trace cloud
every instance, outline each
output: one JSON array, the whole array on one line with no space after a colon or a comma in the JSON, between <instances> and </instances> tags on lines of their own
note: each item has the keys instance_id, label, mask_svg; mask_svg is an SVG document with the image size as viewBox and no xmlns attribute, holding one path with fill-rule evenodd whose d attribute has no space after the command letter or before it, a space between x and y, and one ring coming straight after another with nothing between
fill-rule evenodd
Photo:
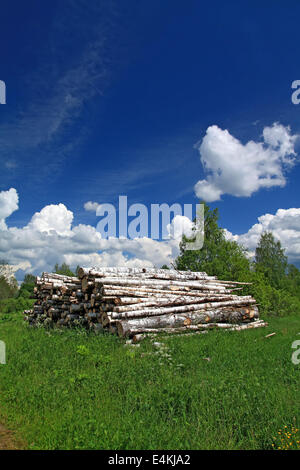
<instances>
[{"instance_id":1,"label":"cloud","mask_svg":"<svg viewBox=\"0 0 300 470\"><path fill-rule=\"evenodd\" d=\"M170 238L181 240L182 236L185 235L190 238L193 234L193 230L194 224L188 217L180 215L176 215L170 224L167 224L167 230L169 234Z\"/></svg>"},{"instance_id":2,"label":"cloud","mask_svg":"<svg viewBox=\"0 0 300 470\"><path fill-rule=\"evenodd\" d=\"M280 241L285 250L290 262L300 262L300 208L290 208L288 209L278 209L275 214L265 214L259 217L258 218L258 223L254 224L246 233L239 235L234 235L230 232L226 230L225 234L228 239L232 239L245 246L249 251L251 255L254 255L257 244L262 233L266 231L271 231L276 239Z\"/></svg>"},{"instance_id":3,"label":"cloud","mask_svg":"<svg viewBox=\"0 0 300 470\"><path fill-rule=\"evenodd\" d=\"M201 143L195 145L200 154L200 160L207 175L205 179L199 180L194 187L196 196L208 202L219 200L223 194L229 194L238 197L248 197L261 188L282 187L286 184L285 172L295 164L296 155L295 150L295 145L298 135L292 135L289 128L275 122L271 127L264 128L261 142L250 141L243 144L226 130L221 129L215 125L208 127L206 134Z\"/></svg>"},{"instance_id":4,"label":"cloud","mask_svg":"<svg viewBox=\"0 0 300 470\"><path fill-rule=\"evenodd\" d=\"M7 191L1 191L0 194L0 230L2 230L6 229L6 225L5 220L8 217L15 211L18 209L18 196L17 192L15 188L11 188Z\"/></svg>"},{"instance_id":5,"label":"cloud","mask_svg":"<svg viewBox=\"0 0 300 470\"><path fill-rule=\"evenodd\" d=\"M60 235L69 235L71 230L71 226L73 219L73 213L67 209L64 204L59 204L57 205L49 205L43 208L40 212L36 212L33 216L28 226L30 229L35 230L39 232L43 232L50 233L53 231Z\"/></svg>"},{"instance_id":6,"label":"cloud","mask_svg":"<svg viewBox=\"0 0 300 470\"><path fill-rule=\"evenodd\" d=\"M28 261L26 262L22 262L17 265L1 264L0 267L0 276L3 276L10 282L14 280L15 274L18 270L26 271L26 269L31 267L30 263Z\"/></svg>"},{"instance_id":7,"label":"cloud","mask_svg":"<svg viewBox=\"0 0 300 470\"><path fill-rule=\"evenodd\" d=\"M124 239L114 238L104 239L94 226L82 224L73 226L73 213L62 203L55 205L51 204L46 206L34 214L28 224L23 227L7 227L5 220L12 212L18 208L18 196L16 190L13 188L8 191L0 191L0 203L2 222L0 229L0 259L4 258L25 272L32 272L37 275L43 271L51 271L56 262L65 262L74 267L79 264L84 265L119 266L160 266L164 264L170 264L179 252L179 239L174 237L180 228L186 232L191 228L191 221L184 216L176 217L168 227L171 238L165 241L157 241L146 237L133 239Z\"/></svg>"},{"instance_id":8,"label":"cloud","mask_svg":"<svg viewBox=\"0 0 300 470\"><path fill-rule=\"evenodd\" d=\"M73 214L64 204L48 205L34 214L28 224L20 228L6 226L6 219L14 211L18 209L18 195L15 188L9 190L0 192L0 213L1 217L0 234L0 258L6 259L15 267L14 271L19 270L17 274L22 278L21 271L38 274L44 271L51 271L56 262L66 262L73 267L79 265L124 266L155 266L159 267L164 264L170 265L179 253L179 244L182 232L190 236L193 226L192 222L186 217L176 215L168 226L169 240L159 241L146 237L133 239L122 239L114 237L105 240L93 226L82 224L72 226ZM254 255L255 249L261 234L265 231L272 231L275 237L280 240L291 262L300 262L300 208L289 209L278 209L275 214L264 214L258 218L258 223L254 224L245 234L237 235L225 230L226 237L244 245L248 249L250 257Z\"/></svg>"},{"instance_id":9,"label":"cloud","mask_svg":"<svg viewBox=\"0 0 300 470\"><path fill-rule=\"evenodd\" d=\"M96 212L98 207L101 205L96 202L89 201L84 204L84 208L87 212L88 211Z\"/></svg>"}]
</instances>

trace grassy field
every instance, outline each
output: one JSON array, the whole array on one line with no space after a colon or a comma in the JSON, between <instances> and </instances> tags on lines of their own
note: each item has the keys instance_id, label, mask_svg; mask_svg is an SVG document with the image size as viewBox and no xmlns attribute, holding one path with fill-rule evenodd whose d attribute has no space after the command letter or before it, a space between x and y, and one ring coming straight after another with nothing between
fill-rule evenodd
<instances>
[{"instance_id":1,"label":"grassy field","mask_svg":"<svg viewBox=\"0 0 300 470\"><path fill-rule=\"evenodd\" d=\"M7 343L7 365L0 365L0 421L15 431L29 449L268 449L282 447L281 440L292 443L291 448L299 447L299 390L300 365L294 365L291 360L293 341L299 339L300 317L270 318L268 328L238 332L212 331L207 334L188 337L174 337L164 340L171 358L149 353L156 350L148 341L133 350L117 338L108 335L98 336L81 331L47 331L40 329L31 329L24 325L20 314L0 315L0 339ZM276 332L275 336L264 338L270 332Z\"/></svg>"}]
</instances>

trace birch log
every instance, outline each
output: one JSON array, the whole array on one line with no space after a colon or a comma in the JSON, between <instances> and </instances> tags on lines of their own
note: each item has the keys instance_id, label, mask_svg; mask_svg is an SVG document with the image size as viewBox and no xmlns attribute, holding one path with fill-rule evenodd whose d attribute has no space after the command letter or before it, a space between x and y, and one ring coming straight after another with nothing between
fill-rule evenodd
<instances>
[{"instance_id":1,"label":"birch log","mask_svg":"<svg viewBox=\"0 0 300 470\"><path fill-rule=\"evenodd\" d=\"M215 276L209 276L204 272L180 271L176 271L152 268L137 268L115 267L99 267L101 268L93 267L88 268L84 267L80 267L78 271L78 275L81 280L84 276L95 277L99 277L103 275L114 274L118 274L122 273L128 276L133 275L139 275L147 273L148 274L161 275L167 278L166 276L184 276L185 279L215 279Z\"/></svg>"},{"instance_id":2,"label":"birch log","mask_svg":"<svg viewBox=\"0 0 300 470\"><path fill-rule=\"evenodd\" d=\"M26 312L26 319L30 325L39 324L50 325L83 326L96 331L106 330L116 334L118 325L119 334L130 335L137 329L147 333L153 329L173 331L183 328L201 328L207 330L209 325L238 323L242 327L253 322L259 316L254 299L250 296L236 295L246 283L219 280L202 272L181 271L150 268L104 268L79 268L78 277L65 276L54 273L43 273L42 277L37 277L34 292L36 302L30 313Z\"/></svg>"},{"instance_id":3,"label":"birch log","mask_svg":"<svg viewBox=\"0 0 300 470\"><path fill-rule=\"evenodd\" d=\"M224 305L238 305L239 303L242 305L250 303L256 303L250 296L239 297L229 296L212 297L214 296L196 297L191 297L179 296L175 297L169 296L151 300L151 298L143 299L143 302L133 304L117 306L113 308L113 312L122 313L128 313L141 310L141 311L145 310L145 307L151 307L178 306L186 306L190 304L195 305L195 309L198 308L204 308L211 307L213 302L216 307ZM172 311L183 311L181 310L176 310L172 307ZM155 311L158 315L158 308L155 308Z\"/></svg>"},{"instance_id":4,"label":"birch log","mask_svg":"<svg viewBox=\"0 0 300 470\"><path fill-rule=\"evenodd\" d=\"M210 310L203 312L199 311L189 312L182 314L171 314L124 320L120 320L116 322L119 336L132 336L137 333L143 333L150 329L170 328L183 327L194 325L212 323L240 323L252 320L258 316L258 311L256 305L251 308L226 308Z\"/></svg>"},{"instance_id":5,"label":"birch log","mask_svg":"<svg viewBox=\"0 0 300 470\"><path fill-rule=\"evenodd\" d=\"M226 307L248 305L257 303L254 299L249 299L248 301L242 300L233 300L229 301L199 304L186 305L178 306L153 308L149 307L148 309L140 310L127 310L127 311L118 313L113 311L109 312L112 319L131 318L136 318L156 316L161 316L169 314L181 313L185 313L202 310L205 311L209 309L215 309L219 307L226 309Z\"/></svg>"},{"instance_id":6,"label":"birch log","mask_svg":"<svg viewBox=\"0 0 300 470\"><path fill-rule=\"evenodd\" d=\"M94 289L99 292L104 296L132 296L137 297L152 296L152 295L156 296L161 297L161 294L166 295L174 295L197 296L202 297L207 295L208 293L202 290L193 289L193 290L187 287L179 290L174 286L169 289L146 288L142 287L137 289L136 287L124 286L114 286L107 285ZM221 293L217 290L210 290L209 294L219 295L230 294L236 290L240 290L240 288L236 289L227 289L222 291Z\"/></svg>"},{"instance_id":7,"label":"birch log","mask_svg":"<svg viewBox=\"0 0 300 470\"><path fill-rule=\"evenodd\" d=\"M224 329L227 331L241 331L249 329L253 329L268 326L268 323L261 320L256 321L248 324L240 325L232 325L224 323L213 323L206 325L193 325L185 327L170 329L171 328L159 329L151 329L147 330L147 333L137 333L132 337L133 343L139 342L147 338L157 337L159 334L159 338L164 338L170 335L178 335L182 334L183 337L206 333L208 329Z\"/></svg>"},{"instance_id":8,"label":"birch log","mask_svg":"<svg viewBox=\"0 0 300 470\"><path fill-rule=\"evenodd\" d=\"M96 285L103 286L108 284L112 285L125 286L135 286L139 287L148 286L153 287L153 286L164 289L169 289L174 286L183 289L188 288L202 290L200 289L209 290L214 290L225 291L226 289L225 287L216 283L207 283L203 281L181 281L149 279L136 279L115 277L107 278L95 278L94 281ZM85 288L85 284L89 282L86 278L82 278L82 288Z\"/></svg>"}]
</instances>

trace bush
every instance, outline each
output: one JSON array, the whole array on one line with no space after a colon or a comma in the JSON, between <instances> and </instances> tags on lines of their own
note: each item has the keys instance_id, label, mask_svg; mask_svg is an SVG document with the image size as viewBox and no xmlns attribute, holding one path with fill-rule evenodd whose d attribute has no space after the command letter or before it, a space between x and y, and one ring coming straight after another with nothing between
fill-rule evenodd
<instances>
[{"instance_id":1,"label":"bush","mask_svg":"<svg viewBox=\"0 0 300 470\"><path fill-rule=\"evenodd\" d=\"M300 316L300 299L296 295L292 295L287 289L277 289L271 286L263 273L259 272L249 271L239 280L252 283L252 285L244 287L243 294L252 295L256 300L258 304L260 313L263 316L279 316L299 314Z\"/></svg>"},{"instance_id":2,"label":"bush","mask_svg":"<svg viewBox=\"0 0 300 470\"><path fill-rule=\"evenodd\" d=\"M33 306L34 300L28 299L22 297L18 297L16 298L12 298L0 300L0 313L3 314L21 312L27 309L29 309Z\"/></svg>"}]
</instances>

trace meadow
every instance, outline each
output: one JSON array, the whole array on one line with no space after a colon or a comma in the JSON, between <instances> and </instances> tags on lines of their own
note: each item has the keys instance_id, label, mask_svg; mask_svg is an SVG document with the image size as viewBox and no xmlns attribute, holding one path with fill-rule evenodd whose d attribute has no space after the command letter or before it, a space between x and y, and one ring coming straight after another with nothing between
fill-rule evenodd
<instances>
[{"instance_id":1,"label":"meadow","mask_svg":"<svg viewBox=\"0 0 300 470\"><path fill-rule=\"evenodd\" d=\"M0 340L5 341L7 350L7 365L0 365L0 422L13 430L22 447L29 449L234 449L258 449L299 448L299 386L300 366L292 363L292 343L299 338L300 326L299 315L280 318L269 318L269 327L239 332L211 331L207 334L184 337L174 336L161 340L167 347L166 351L169 355L162 355L149 340L134 348L124 345L124 341L107 334L97 336L82 330L50 330L31 328L24 324L21 313L0 315ZM266 334L277 333L267 339Z\"/></svg>"}]
</instances>

